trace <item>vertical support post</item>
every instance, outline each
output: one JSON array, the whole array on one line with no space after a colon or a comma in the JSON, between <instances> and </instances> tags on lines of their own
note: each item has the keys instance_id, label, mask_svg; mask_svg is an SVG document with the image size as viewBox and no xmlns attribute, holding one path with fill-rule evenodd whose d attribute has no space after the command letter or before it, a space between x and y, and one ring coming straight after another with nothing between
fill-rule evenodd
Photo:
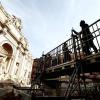
<instances>
[{"instance_id":1,"label":"vertical support post","mask_svg":"<svg viewBox=\"0 0 100 100\"><path fill-rule=\"evenodd\" d=\"M77 55L76 44L75 37L72 31L72 34L73 46L75 58L76 61L77 59Z\"/></svg>"}]
</instances>

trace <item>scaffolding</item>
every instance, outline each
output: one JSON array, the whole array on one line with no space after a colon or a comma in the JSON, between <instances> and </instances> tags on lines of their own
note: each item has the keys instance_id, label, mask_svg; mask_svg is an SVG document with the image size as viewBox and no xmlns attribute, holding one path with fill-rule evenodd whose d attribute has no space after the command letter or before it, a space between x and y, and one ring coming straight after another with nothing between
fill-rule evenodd
<instances>
[{"instance_id":1,"label":"scaffolding","mask_svg":"<svg viewBox=\"0 0 100 100\"><path fill-rule=\"evenodd\" d=\"M100 19L99 19L88 27L89 28L91 33L93 36L86 41L82 41L82 36L80 35L77 36L72 33L71 38L66 41L49 52L37 60L37 65L33 67L35 67L36 68L34 80L32 82L32 86L31 84L32 90L37 83L39 86L37 89L39 92L41 87L42 89L42 96L46 96L46 93L48 89L52 89L51 90L55 89L56 91L58 90L61 92L55 95L56 96L61 96L65 97L66 100L69 100L73 98L82 99L82 98L88 100L95 98L95 100L99 98L100 98L100 67L99 69L100 63ZM88 49L91 51L91 54L87 55L85 51L84 53L84 43L91 40L93 40L94 43L98 51L99 52L95 52L92 48ZM63 91L63 93L61 93L62 89L61 85L63 84L61 83L65 83L65 87ZM63 81L62 76L65 76L65 78ZM47 88L48 87L50 88Z\"/></svg>"}]
</instances>

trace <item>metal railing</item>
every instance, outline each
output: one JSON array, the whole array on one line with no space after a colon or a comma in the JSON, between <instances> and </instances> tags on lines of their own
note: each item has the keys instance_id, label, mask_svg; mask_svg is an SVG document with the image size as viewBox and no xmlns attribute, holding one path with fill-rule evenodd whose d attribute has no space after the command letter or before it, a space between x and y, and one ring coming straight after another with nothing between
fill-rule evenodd
<instances>
[{"instance_id":1,"label":"metal railing","mask_svg":"<svg viewBox=\"0 0 100 100\"><path fill-rule=\"evenodd\" d=\"M88 55L84 52L83 47L84 44L91 40L92 41L93 41L95 47L96 47L99 53L100 47L100 19L98 20L92 24L87 28L89 28L91 33L93 36L92 38L88 38L86 41L82 41L82 37L81 34L74 37L75 38L73 43L73 39L72 37L66 41L55 48L46 54L45 53L44 59L44 63L45 61L44 66L46 68L48 68L56 66L60 64L67 63L65 62L75 61L77 56L77 59L84 59L84 57L91 56L89 55ZM89 51L90 50L92 56L92 54L95 54L94 49L93 51L93 47L92 49L90 45ZM86 37L88 36L87 34ZM91 44L86 44L89 45Z\"/></svg>"}]
</instances>

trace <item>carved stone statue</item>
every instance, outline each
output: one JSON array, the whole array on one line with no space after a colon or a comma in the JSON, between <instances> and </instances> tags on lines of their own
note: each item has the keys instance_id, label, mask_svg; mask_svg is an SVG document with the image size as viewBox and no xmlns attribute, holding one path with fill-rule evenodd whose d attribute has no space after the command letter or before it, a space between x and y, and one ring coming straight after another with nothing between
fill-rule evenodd
<instances>
[{"instance_id":1,"label":"carved stone statue","mask_svg":"<svg viewBox=\"0 0 100 100\"><path fill-rule=\"evenodd\" d=\"M21 31L22 28L22 24L21 19L16 17L17 16L12 15L12 21L19 31Z\"/></svg>"},{"instance_id":2,"label":"carved stone statue","mask_svg":"<svg viewBox=\"0 0 100 100\"><path fill-rule=\"evenodd\" d=\"M8 57L0 55L0 74L4 74L6 69L6 58Z\"/></svg>"}]
</instances>

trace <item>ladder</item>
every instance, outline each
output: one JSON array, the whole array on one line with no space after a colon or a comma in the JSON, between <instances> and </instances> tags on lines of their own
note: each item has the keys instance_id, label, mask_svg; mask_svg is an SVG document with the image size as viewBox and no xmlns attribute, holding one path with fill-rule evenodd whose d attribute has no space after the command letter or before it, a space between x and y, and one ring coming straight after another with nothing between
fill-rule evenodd
<instances>
[{"instance_id":1,"label":"ladder","mask_svg":"<svg viewBox=\"0 0 100 100\"><path fill-rule=\"evenodd\" d=\"M76 89L78 90L80 90L79 81L79 75L78 72L79 74L79 69L81 69L82 68L81 59L79 61L77 57L76 42L77 42L78 45L78 41L79 40L75 41L77 38L73 35L73 31L72 33L73 47L74 50L75 60L76 63L74 65L74 69L69 81L69 83L65 92L64 95L66 98L66 100L73 94ZM76 78L77 80L76 84L75 85ZM77 89L77 88L78 88L79 89ZM81 92L79 92L79 93L80 93ZM77 92L78 92L78 91L77 91Z\"/></svg>"}]
</instances>

